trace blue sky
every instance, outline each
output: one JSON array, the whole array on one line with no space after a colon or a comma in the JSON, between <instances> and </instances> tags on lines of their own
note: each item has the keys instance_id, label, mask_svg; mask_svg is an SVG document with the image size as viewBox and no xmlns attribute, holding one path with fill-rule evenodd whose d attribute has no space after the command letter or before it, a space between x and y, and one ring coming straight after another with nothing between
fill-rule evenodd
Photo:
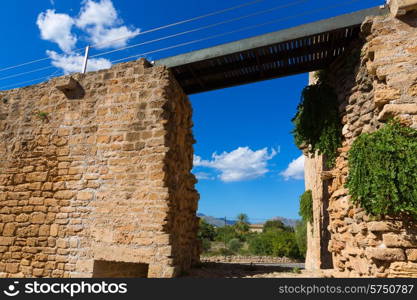
<instances>
[{"instance_id":1,"label":"blue sky","mask_svg":"<svg viewBox=\"0 0 417 300\"><path fill-rule=\"evenodd\" d=\"M143 32L172 23L250 2L249 0L207 1L195 0L155 0L151 1L115 0L16 0L0 2L0 25L3 43L0 49L0 90L41 82L51 76L80 71L83 48L88 44L98 45L90 51L93 55L140 43L147 43L140 46L96 57L90 61L89 70L110 67L113 61L125 61L124 58L145 53L149 61L302 24L382 4L383 0L336 1L332 0L263 0L241 8L194 21L147 33ZM194 125L196 164L194 171L200 179L197 188L200 193L199 212L213 216L233 218L240 212L247 213L253 222L277 216L298 218L298 198L304 189L301 159L290 164L302 154L293 144L291 119L299 101L301 91L307 82L307 73L299 75L189 96L194 110ZM170 38L164 37L252 14L258 13L254 16ZM267 22L271 24L230 34L228 32ZM8 67L43 58L40 62L9 69ZM223 33L221 37L206 39ZM189 45L175 47L185 42ZM149 41L163 38L155 43ZM167 47L172 49L158 51Z\"/></svg>"}]
</instances>

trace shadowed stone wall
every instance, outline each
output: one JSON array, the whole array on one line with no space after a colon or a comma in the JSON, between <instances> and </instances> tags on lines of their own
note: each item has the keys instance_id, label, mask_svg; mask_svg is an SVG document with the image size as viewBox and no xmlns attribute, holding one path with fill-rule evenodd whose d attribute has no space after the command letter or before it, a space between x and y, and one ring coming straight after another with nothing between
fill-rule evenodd
<instances>
[{"instance_id":1,"label":"shadowed stone wall","mask_svg":"<svg viewBox=\"0 0 417 300\"><path fill-rule=\"evenodd\" d=\"M331 255L327 248L327 245L330 238L330 234L327 228L329 224L328 211L327 213L329 199L328 190L329 181L322 178L322 176L326 170L325 162L325 158L317 153L313 156L304 148L305 163L304 170L305 168L304 177L306 190L311 190L313 202L313 218L312 222L307 223L307 246L308 250L306 254L305 267L308 270L313 270L328 269L333 267ZM316 83L315 71L309 74L309 84L311 85Z\"/></svg>"},{"instance_id":2,"label":"shadowed stone wall","mask_svg":"<svg viewBox=\"0 0 417 300\"><path fill-rule=\"evenodd\" d=\"M92 277L95 261L115 263L120 262L147 265L148 277L173 277L199 260L199 248L196 236L198 221L196 214L198 194L194 188L195 178L190 172L192 167L192 110L187 97L165 67L151 67L145 60L115 65L112 69L75 76L75 81L68 76L54 79L46 83L0 93L0 276L5 277Z\"/></svg>"}]
</instances>

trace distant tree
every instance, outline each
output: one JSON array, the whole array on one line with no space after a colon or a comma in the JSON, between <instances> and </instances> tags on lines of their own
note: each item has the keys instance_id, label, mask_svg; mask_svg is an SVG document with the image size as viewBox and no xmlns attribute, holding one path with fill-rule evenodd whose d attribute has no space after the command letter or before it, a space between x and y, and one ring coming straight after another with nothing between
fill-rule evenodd
<instances>
[{"instance_id":1,"label":"distant tree","mask_svg":"<svg viewBox=\"0 0 417 300\"><path fill-rule=\"evenodd\" d=\"M215 239L216 241L220 241L226 243L232 239L235 238L237 238L237 235L234 227L229 225L225 226L216 228L216 235Z\"/></svg>"},{"instance_id":2,"label":"distant tree","mask_svg":"<svg viewBox=\"0 0 417 300\"><path fill-rule=\"evenodd\" d=\"M300 220L302 221L297 222L295 229L295 237L299 250L301 256L305 258L307 249L307 222L304 220Z\"/></svg>"},{"instance_id":3,"label":"distant tree","mask_svg":"<svg viewBox=\"0 0 417 300\"><path fill-rule=\"evenodd\" d=\"M212 241L215 239L216 235L216 230L214 226L208 223L203 219L201 217L199 225L198 237L202 240L206 239L207 240Z\"/></svg>"},{"instance_id":4,"label":"distant tree","mask_svg":"<svg viewBox=\"0 0 417 300\"><path fill-rule=\"evenodd\" d=\"M272 229L278 230L282 230L282 231L286 230L286 227L282 221L278 220L269 220L267 221L266 221L263 227L263 232L266 232Z\"/></svg>"}]
</instances>

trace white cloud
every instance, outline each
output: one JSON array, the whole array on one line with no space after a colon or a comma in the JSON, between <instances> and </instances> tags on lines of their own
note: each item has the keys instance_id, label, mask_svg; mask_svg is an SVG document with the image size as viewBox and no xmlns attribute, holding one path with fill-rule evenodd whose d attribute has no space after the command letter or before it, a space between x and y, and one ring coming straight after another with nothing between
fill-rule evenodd
<instances>
[{"instance_id":1,"label":"white cloud","mask_svg":"<svg viewBox=\"0 0 417 300\"><path fill-rule=\"evenodd\" d=\"M57 43L61 50L67 53L71 51L75 45L77 41L77 37L71 33L72 26L74 25L74 21L69 15L65 14L61 14L55 13L55 10L48 9L47 11L39 14L36 22L40 30L42 39L50 41Z\"/></svg>"},{"instance_id":2,"label":"white cloud","mask_svg":"<svg viewBox=\"0 0 417 300\"><path fill-rule=\"evenodd\" d=\"M212 180L213 178L214 177L210 174L205 172L197 172L193 175L195 175L197 179L202 180Z\"/></svg>"},{"instance_id":3,"label":"white cloud","mask_svg":"<svg viewBox=\"0 0 417 300\"><path fill-rule=\"evenodd\" d=\"M52 59L52 64L56 67L61 68L66 74L70 73L81 72L82 67L84 59L84 57L80 55L76 54L59 54L54 51L48 51L47 52L48 56ZM87 66L87 71L93 71L110 68L112 64L109 60L102 58L97 59L89 59Z\"/></svg>"},{"instance_id":4,"label":"white cloud","mask_svg":"<svg viewBox=\"0 0 417 300\"><path fill-rule=\"evenodd\" d=\"M83 29L90 25L97 26L112 26L116 25L121 22L118 17L117 11L115 9L111 0L100 0L100 2L96 2L92 0L86 0L88 1L83 1L83 5L80 11L80 14L77 20L77 26Z\"/></svg>"},{"instance_id":5,"label":"white cloud","mask_svg":"<svg viewBox=\"0 0 417 300\"><path fill-rule=\"evenodd\" d=\"M83 6L81 9L79 17L76 21L76 26L88 33L88 39L92 44L96 44L98 49L107 48L116 48L125 46L129 40L139 34L140 30L138 29L134 29L130 30L127 26L123 26L124 21L119 16L111 0L100 0L100 2L96 2L92 0L83 1Z\"/></svg>"},{"instance_id":6,"label":"white cloud","mask_svg":"<svg viewBox=\"0 0 417 300\"><path fill-rule=\"evenodd\" d=\"M304 155L301 155L301 156L294 160L290 163L285 171L281 172L281 175L286 179L284 180L294 179L301 180L299 179L304 179L304 165L305 159Z\"/></svg>"},{"instance_id":7,"label":"white cloud","mask_svg":"<svg viewBox=\"0 0 417 300\"><path fill-rule=\"evenodd\" d=\"M50 9L39 14L37 20L37 24L40 30L42 39L55 42L65 54L59 54L54 51L48 50L47 54L52 60L52 65L62 69L65 73L80 72L83 64L83 56L73 51L79 39L87 40L93 44L98 44L96 48L101 49L122 47L127 45L128 40L139 34L140 30L135 28L129 29L127 26L123 25L124 21L120 18L111 0L101 0L97 2L93 0L83 0L81 8L78 17L72 17L66 14L58 13ZM89 59L87 68L88 72L112 67L110 61L103 58L97 59ZM79 28L81 33L77 36L71 32L74 27ZM55 4L52 0L51 4Z\"/></svg>"},{"instance_id":8,"label":"white cloud","mask_svg":"<svg viewBox=\"0 0 417 300\"><path fill-rule=\"evenodd\" d=\"M266 163L276 155L276 151L272 149L270 155L268 152L268 148L260 149L262 150L253 151L248 147L240 147L230 152L224 152L219 155L215 152L212 156L212 160L203 160L198 156L194 156L194 167L205 167L214 169L220 172L219 178L225 182L230 182L254 179L262 176L269 172Z\"/></svg>"},{"instance_id":9,"label":"white cloud","mask_svg":"<svg viewBox=\"0 0 417 300\"><path fill-rule=\"evenodd\" d=\"M89 40L92 44L97 45L94 47L98 49L109 48L118 48L123 47L127 45L128 40L138 35L140 31L138 29L131 31L126 26L122 26L115 28L106 28L98 26L93 27L86 29L89 34Z\"/></svg>"}]
</instances>

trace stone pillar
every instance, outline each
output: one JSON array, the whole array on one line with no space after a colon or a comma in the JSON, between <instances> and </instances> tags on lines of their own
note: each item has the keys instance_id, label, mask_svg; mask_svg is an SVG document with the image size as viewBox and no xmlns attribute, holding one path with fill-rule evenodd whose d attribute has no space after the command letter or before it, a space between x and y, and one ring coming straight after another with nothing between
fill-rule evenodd
<instances>
[{"instance_id":1,"label":"stone pillar","mask_svg":"<svg viewBox=\"0 0 417 300\"><path fill-rule=\"evenodd\" d=\"M316 154L314 157L310 154L306 154L305 159L305 188L312 191L313 205L313 221L307 224L307 243L308 247L306 257L306 269L311 270L318 270L332 267L331 256L327 249L327 245L330 238L327 228L329 222L327 209L328 205L328 196L327 189L328 183L322 179L322 174L325 169L324 165L325 161L323 156ZM309 84L314 84L316 81L313 71L309 75Z\"/></svg>"},{"instance_id":2,"label":"stone pillar","mask_svg":"<svg viewBox=\"0 0 417 300\"><path fill-rule=\"evenodd\" d=\"M194 188L195 178L191 173L193 156L192 109L187 97L168 69L162 66L154 67L144 60L114 65L111 69L53 79L48 82L20 89L0 92L0 232L0 277L93 277L102 274L127 276L174 277L199 260L199 245L197 239L198 220L196 216L198 193Z\"/></svg>"},{"instance_id":3,"label":"stone pillar","mask_svg":"<svg viewBox=\"0 0 417 300\"><path fill-rule=\"evenodd\" d=\"M330 80L339 98L343 129L342 147L338 149L339 153L333 171L332 183L329 189L330 197L329 211L331 240L328 246L333 256L334 269L333 276L339 277L417 277L416 235L417 223L408 217L400 216L373 216L368 214L364 208L352 202L346 184L349 172L348 154L352 144L359 135L366 133L370 133L383 127L390 118L395 118L404 125L417 129L417 50L416 46L417 34L417 11L397 17L391 15L368 18L362 26L363 43L356 44L342 57L329 66Z\"/></svg>"}]
</instances>

